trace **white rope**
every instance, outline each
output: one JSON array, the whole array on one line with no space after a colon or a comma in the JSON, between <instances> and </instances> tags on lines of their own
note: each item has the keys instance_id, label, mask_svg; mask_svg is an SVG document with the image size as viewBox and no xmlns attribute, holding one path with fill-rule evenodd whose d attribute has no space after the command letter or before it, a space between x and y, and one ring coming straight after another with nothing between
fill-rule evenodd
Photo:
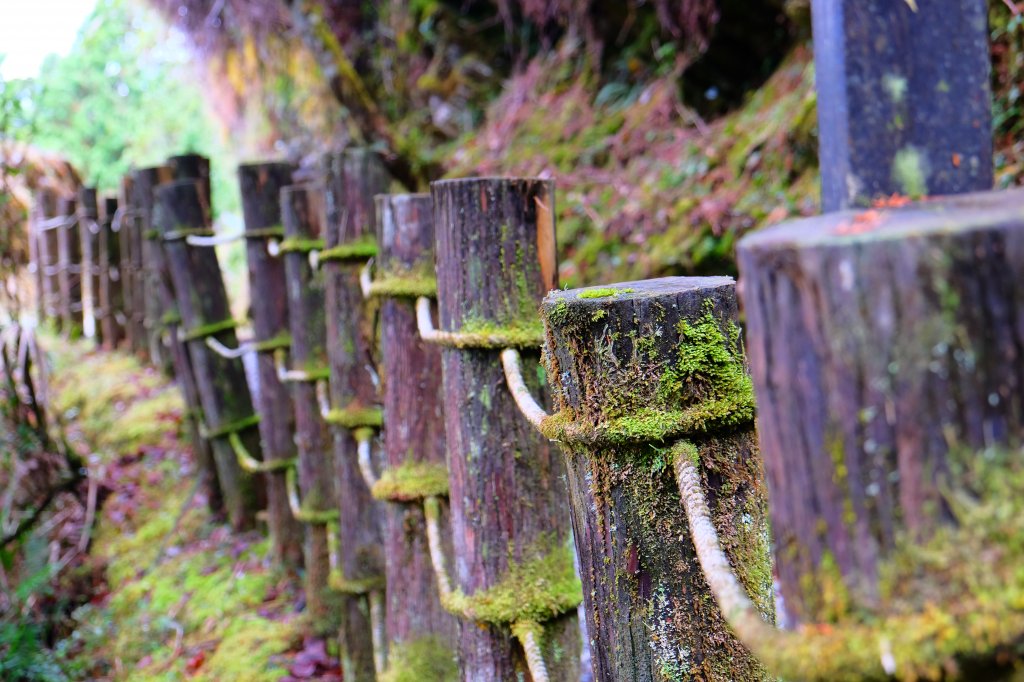
<instances>
[{"instance_id":1,"label":"white rope","mask_svg":"<svg viewBox=\"0 0 1024 682\"><path fill-rule=\"evenodd\" d=\"M437 496L428 496L423 501L429 552L432 566L434 571L440 598L443 603L451 597L452 589L447 570L445 556L442 545L440 527L440 502Z\"/></svg>"},{"instance_id":2,"label":"white rope","mask_svg":"<svg viewBox=\"0 0 1024 682\"><path fill-rule=\"evenodd\" d=\"M245 232L236 232L234 233L210 236L188 235L185 240L188 245L199 247L213 247L234 242L244 239Z\"/></svg>"},{"instance_id":3,"label":"white rope","mask_svg":"<svg viewBox=\"0 0 1024 682\"><path fill-rule=\"evenodd\" d=\"M532 682L549 682L549 675L543 657L541 648L532 629L526 629L525 634L520 638L520 642L523 647L526 656L528 668L532 678Z\"/></svg>"},{"instance_id":4,"label":"white rope","mask_svg":"<svg viewBox=\"0 0 1024 682\"><path fill-rule=\"evenodd\" d=\"M316 381L315 389L317 401L321 417L326 419L331 410L329 391L329 385L327 381L323 380Z\"/></svg>"},{"instance_id":5,"label":"white rope","mask_svg":"<svg viewBox=\"0 0 1024 682\"><path fill-rule=\"evenodd\" d=\"M371 454L372 436L372 432L368 429L363 429L360 435L357 443L358 457L358 464L363 478L368 488L372 490L378 479L373 470Z\"/></svg>"},{"instance_id":6,"label":"white rope","mask_svg":"<svg viewBox=\"0 0 1024 682\"><path fill-rule=\"evenodd\" d=\"M431 300L426 297L419 297L416 302L416 309L417 325L419 333L422 339L429 342L438 340L442 338L443 333L436 330L433 324L431 308Z\"/></svg>"},{"instance_id":7,"label":"white rope","mask_svg":"<svg viewBox=\"0 0 1024 682\"><path fill-rule=\"evenodd\" d=\"M371 297L372 285L372 266L373 260L371 257L360 271L359 282L364 299L368 299Z\"/></svg>"},{"instance_id":8,"label":"white rope","mask_svg":"<svg viewBox=\"0 0 1024 682\"><path fill-rule=\"evenodd\" d=\"M516 349L508 348L501 351L501 357L504 373L509 390L522 414L536 429L540 430L542 421L550 415L539 405L525 384L522 374L521 356Z\"/></svg>"},{"instance_id":9,"label":"white rope","mask_svg":"<svg viewBox=\"0 0 1024 682\"><path fill-rule=\"evenodd\" d=\"M381 590L371 590L368 594L369 610L375 671L378 677L383 675L386 665L386 643L385 628L386 624L383 594Z\"/></svg>"},{"instance_id":10,"label":"white rope","mask_svg":"<svg viewBox=\"0 0 1024 682\"><path fill-rule=\"evenodd\" d=\"M251 352L252 350L252 344L248 342L241 343L238 347L233 349L228 347L212 336L205 337L205 344L218 355L227 359L237 359Z\"/></svg>"}]
</instances>

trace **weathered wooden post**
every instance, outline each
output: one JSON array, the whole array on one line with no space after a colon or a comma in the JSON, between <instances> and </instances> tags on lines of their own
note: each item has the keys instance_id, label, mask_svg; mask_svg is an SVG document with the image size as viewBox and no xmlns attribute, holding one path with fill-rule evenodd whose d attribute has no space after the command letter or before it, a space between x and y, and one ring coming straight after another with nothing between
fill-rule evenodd
<instances>
[{"instance_id":1,"label":"weathered wooden post","mask_svg":"<svg viewBox=\"0 0 1024 682\"><path fill-rule=\"evenodd\" d=\"M38 221L35 226L41 274L42 319L48 319L59 328L60 321L59 302L60 291L58 278L59 268L58 227L64 220L57 214L57 193L49 188L41 188L36 195L36 210Z\"/></svg>"},{"instance_id":2,"label":"weathered wooden post","mask_svg":"<svg viewBox=\"0 0 1024 682\"><path fill-rule=\"evenodd\" d=\"M384 558L382 548L383 505L373 499L357 461L360 442L367 443L381 422L373 346L373 317L364 301L359 282L360 267L377 251L373 236L375 222L373 196L386 191L389 180L378 156L368 150L352 149L327 157L326 192L328 198L326 248L318 254L325 277L328 346L330 365L330 410L325 417L332 426L339 510L340 578L333 586L345 595L343 603L341 646L342 667L347 680L372 682L383 657L380 629L383 616ZM372 634L376 633L378 641L376 661Z\"/></svg>"},{"instance_id":3,"label":"weathered wooden post","mask_svg":"<svg viewBox=\"0 0 1024 682\"><path fill-rule=\"evenodd\" d=\"M130 173L122 178L120 193L118 224L121 249L121 270L125 303L126 320L126 335L129 349L136 355L145 353L144 310L141 286L139 282L141 275L141 225L137 208L134 203L134 176Z\"/></svg>"},{"instance_id":4,"label":"weathered wooden post","mask_svg":"<svg viewBox=\"0 0 1024 682\"><path fill-rule=\"evenodd\" d=\"M326 379L328 372L323 276L309 262L310 251L323 248L323 190L319 185L301 184L283 187L280 192L280 204L286 239L277 247L283 256L286 273L288 315L292 341L288 355L283 349L276 352L281 381L291 385L296 425L298 487L303 495L300 508L297 493L292 495L294 516L305 525L304 543L305 589L308 610L315 630L322 634L330 632L335 626L328 589L331 560L329 553L328 524L338 519L330 451L330 434L320 412L315 387L316 381ZM294 489L296 481L293 473L289 483ZM284 368L285 359L289 356L290 368Z\"/></svg>"},{"instance_id":5,"label":"weathered wooden post","mask_svg":"<svg viewBox=\"0 0 1024 682\"><path fill-rule=\"evenodd\" d=\"M76 207L76 199L69 197L64 197L58 200L58 213L66 218L57 228L59 305L61 320L61 331L70 338L75 338L82 334L82 291L81 287L82 267L80 228Z\"/></svg>"},{"instance_id":6,"label":"weathered wooden post","mask_svg":"<svg viewBox=\"0 0 1024 682\"><path fill-rule=\"evenodd\" d=\"M209 217L199 181L184 180L163 184L155 189L156 210L153 223L163 239L163 245L172 276L182 327L180 333L187 347L197 385L206 431L204 435L211 440L217 475L228 518L235 528L247 528L253 525L262 490L259 480L244 473L237 461L232 439L258 458L260 451L259 435L256 427L259 420L254 411L241 361L223 358L208 348L205 340L210 337L231 348L237 345L235 329L215 252L211 249L188 246L185 240L189 234L209 234Z\"/></svg>"},{"instance_id":7,"label":"weathered wooden post","mask_svg":"<svg viewBox=\"0 0 1024 682\"><path fill-rule=\"evenodd\" d=\"M865 205L875 199L896 193L913 196L988 190L993 186L988 5L974 0L938 0L885 3L854 0L812 0L812 6L822 180L822 203L825 211Z\"/></svg>"},{"instance_id":8,"label":"weathered wooden post","mask_svg":"<svg viewBox=\"0 0 1024 682\"><path fill-rule=\"evenodd\" d=\"M40 197L43 190L39 189L33 196L33 201L29 216L28 234L29 242L29 256L30 260L28 268L32 278L34 308L37 321L41 324L45 318L43 272L40 243L42 239L42 228L44 220Z\"/></svg>"},{"instance_id":9,"label":"weathered wooden post","mask_svg":"<svg viewBox=\"0 0 1024 682\"><path fill-rule=\"evenodd\" d=\"M125 337L125 326L127 319L124 309L124 295L121 262L120 221L116 219L118 212L118 200L114 197L105 197L103 216L100 222L99 247L100 258L99 263L100 276L99 281L97 317L99 317L103 347L108 350L116 349Z\"/></svg>"},{"instance_id":10,"label":"weathered wooden post","mask_svg":"<svg viewBox=\"0 0 1024 682\"><path fill-rule=\"evenodd\" d=\"M287 291L284 263L267 252L268 239L283 238L280 197L282 187L291 183L294 167L285 163L264 163L240 166L238 170L244 218L252 319L259 376L258 409L261 416L260 427L264 458L268 462L295 459L296 448L293 435L295 431L295 415L289 390L277 377L273 354L278 348L288 348L289 334ZM289 510L287 501L286 470L279 469L267 473L268 519L273 555L278 563L293 567L300 565L302 558L302 527Z\"/></svg>"},{"instance_id":11,"label":"weathered wooden post","mask_svg":"<svg viewBox=\"0 0 1024 682\"><path fill-rule=\"evenodd\" d=\"M136 170L133 175L133 206L137 214L139 244L138 253L133 253L135 272L134 283L140 290L136 296L136 302L142 312L145 353L148 360L168 374L170 357L163 347L163 319L164 311L160 280L160 248L152 217L155 204L155 187L173 180L173 170L168 166L162 165Z\"/></svg>"},{"instance_id":12,"label":"weathered wooden post","mask_svg":"<svg viewBox=\"0 0 1024 682\"><path fill-rule=\"evenodd\" d=\"M81 245L81 290L83 329L84 337L93 338L98 344L102 342L101 335L102 331L97 323L96 313L99 284L99 267L100 251L99 236L100 230L98 222L99 211L96 188L81 187L78 192L78 220Z\"/></svg>"},{"instance_id":13,"label":"weathered wooden post","mask_svg":"<svg viewBox=\"0 0 1024 682\"><path fill-rule=\"evenodd\" d=\"M676 456L697 460L702 481L712 500L713 518L731 562L764 619L771 621L774 613L766 495L754 429L754 401L740 337L735 285L729 277L687 278L676 277L565 291L550 292L541 308L547 328L546 366L558 412L537 422L543 432L563 445L568 473L570 500L596 678L604 682L624 680L714 680L722 682L773 679L732 635L703 578L680 501L673 466Z\"/></svg>"},{"instance_id":14,"label":"weathered wooden post","mask_svg":"<svg viewBox=\"0 0 1024 682\"><path fill-rule=\"evenodd\" d=\"M188 411L185 421L198 468L204 478L204 488L209 509L216 514L223 510L224 502L219 483L212 441L203 435L203 409L194 367L188 350L180 332L181 320L173 278L163 242L156 230L150 230L147 239L151 247L147 253L150 261L146 268L149 275L148 284L159 299L162 312L158 325L160 330L161 346L165 348ZM191 155L171 158L167 165L174 180L193 180L199 183L201 203L208 219L210 206L209 163L205 157ZM186 235L186 245L190 241Z\"/></svg>"},{"instance_id":15,"label":"weathered wooden post","mask_svg":"<svg viewBox=\"0 0 1024 682\"><path fill-rule=\"evenodd\" d=\"M388 501L384 538L387 586L386 605L386 629L388 641L388 674L397 679L429 679L444 682L458 679L454 647L457 622L442 606L430 555L423 501L438 514L438 527L449 527L447 498L448 484L441 378L441 351L424 342L418 334L414 301L417 296L434 296L436 289L434 270L434 235L431 203L429 194L376 196L376 236L379 247L375 265L376 276L367 293L380 298L380 342L382 391L384 412L383 443L385 467L371 491L375 498Z\"/></svg>"},{"instance_id":16,"label":"weathered wooden post","mask_svg":"<svg viewBox=\"0 0 1024 682\"><path fill-rule=\"evenodd\" d=\"M553 183L541 179L480 179L437 181L430 186L434 209L440 331L429 339L446 345L442 353L452 526L455 560L455 589L445 601L460 616L459 666L464 680L513 680L528 673L528 664L537 671L535 647L531 647L530 662L512 638L540 643L553 680L579 679L580 639L576 610L581 597L579 580L575 577L561 458L520 414L504 382L499 352L503 347L540 348L544 333L536 307L543 294L556 286L556 269ZM539 390L535 351L529 354L531 387Z\"/></svg>"}]
</instances>

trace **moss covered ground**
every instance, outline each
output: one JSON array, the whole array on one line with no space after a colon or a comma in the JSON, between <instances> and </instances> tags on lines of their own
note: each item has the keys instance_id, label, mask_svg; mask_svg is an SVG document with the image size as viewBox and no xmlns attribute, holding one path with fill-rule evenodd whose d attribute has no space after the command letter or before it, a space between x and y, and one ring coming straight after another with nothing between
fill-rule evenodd
<instances>
[{"instance_id":1,"label":"moss covered ground","mask_svg":"<svg viewBox=\"0 0 1024 682\"><path fill-rule=\"evenodd\" d=\"M89 454L90 468L98 474L106 490L98 516L90 554L104 569L105 581L91 601L73 614L77 627L59 647L72 680L180 680L274 682L288 675L297 651L304 646L302 614L298 613L298 589L291 578L272 569L267 560L268 543L259 534L237 535L209 512L197 479L190 449L179 437L183 408L177 389L156 371L123 354L89 351L85 345L53 340L48 345L53 364L52 404L65 421L76 448Z\"/></svg>"}]
</instances>

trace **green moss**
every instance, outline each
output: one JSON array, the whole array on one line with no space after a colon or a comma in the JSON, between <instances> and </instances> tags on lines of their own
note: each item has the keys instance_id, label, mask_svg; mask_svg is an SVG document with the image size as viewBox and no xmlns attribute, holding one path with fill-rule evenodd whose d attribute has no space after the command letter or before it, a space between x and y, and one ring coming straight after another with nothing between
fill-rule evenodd
<instances>
[{"instance_id":1,"label":"green moss","mask_svg":"<svg viewBox=\"0 0 1024 682\"><path fill-rule=\"evenodd\" d=\"M371 237L364 237L357 240L330 248L322 250L319 255L320 261L360 262L365 261L377 255L377 245L375 239Z\"/></svg>"},{"instance_id":2,"label":"green moss","mask_svg":"<svg viewBox=\"0 0 1024 682\"><path fill-rule=\"evenodd\" d=\"M237 328L238 324L234 319L225 319L200 325L191 329L185 330L180 334L183 341L190 341L202 339L213 336L219 333Z\"/></svg>"},{"instance_id":3,"label":"green moss","mask_svg":"<svg viewBox=\"0 0 1024 682\"><path fill-rule=\"evenodd\" d=\"M474 348L499 349L510 347L519 348L537 348L544 344L544 327L539 317L534 320L503 325L478 318L469 318L464 321L454 341L449 344L453 347L470 349Z\"/></svg>"},{"instance_id":4,"label":"green moss","mask_svg":"<svg viewBox=\"0 0 1024 682\"><path fill-rule=\"evenodd\" d=\"M372 489L373 496L380 500L403 501L412 501L431 496L448 495L448 469L443 463L421 462L409 460L398 466L386 469Z\"/></svg>"},{"instance_id":5,"label":"green moss","mask_svg":"<svg viewBox=\"0 0 1024 682\"><path fill-rule=\"evenodd\" d=\"M263 341L254 342L253 347L257 352L272 352L276 350L290 348L292 341L291 335L287 331L283 331Z\"/></svg>"},{"instance_id":6,"label":"green moss","mask_svg":"<svg viewBox=\"0 0 1024 682\"><path fill-rule=\"evenodd\" d=\"M308 253L312 251L323 251L325 242L321 239L306 239L293 237L289 237L279 243L278 247L279 253Z\"/></svg>"},{"instance_id":7,"label":"green moss","mask_svg":"<svg viewBox=\"0 0 1024 682\"><path fill-rule=\"evenodd\" d=\"M204 682L275 682L288 675L288 670L274 659L293 647L298 633L293 623L270 620L250 615L232 622L217 647L202 666L194 679Z\"/></svg>"},{"instance_id":8,"label":"green moss","mask_svg":"<svg viewBox=\"0 0 1024 682\"><path fill-rule=\"evenodd\" d=\"M355 429L361 427L369 427L380 428L383 423L383 415L381 409L377 407L350 407L333 409L323 418L327 423L350 429Z\"/></svg>"},{"instance_id":9,"label":"green moss","mask_svg":"<svg viewBox=\"0 0 1024 682\"><path fill-rule=\"evenodd\" d=\"M432 297L436 295L437 287L436 277L391 276L376 278L371 285L370 294L374 296L405 297L409 298Z\"/></svg>"},{"instance_id":10,"label":"green moss","mask_svg":"<svg viewBox=\"0 0 1024 682\"><path fill-rule=\"evenodd\" d=\"M453 613L485 623L507 625L523 621L542 623L577 607L582 599L581 585L575 574L572 549L566 543L560 543L550 537L541 539L525 553L531 557L518 563L510 558L508 571L498 584L468 596L457 590L444 600L444 607Z\"/></svg>"},{"instance_id":11,"label":"green moss","mask_svg":"<svg viewBox=\"0 0 1024 682\"><path fill-rule=\"evenodd\" d=\"M378 678L380 682L457 682L459 676L456 658L449 645L437 636L426 636L414 640L396 643L391 646L389 653L388 669Z\"/></svg>"},{"instance_id":12,"label":"green moss","mask_svg":"<svg viewBox=\"0 0 1024 682\"><path fill-rule=\"evenodd\" d=\"M631 288L616 289L618 288L597 288L593 289L587 289L582 291L578 294L578 298L583 299L593 299L610 297L621 294L631 293L635 290Z\"/></svg>"},{"instance_id":13,"label":"green moss","mask_svg":"<svg viewBox=\"0 0 1024 682\"><path fill-rule=\"evenodd\" d=\"M355 579L346 578L339 569L335 569L330 572L328 579L329 588L338 593L352 595L363 595L372 591L385 589L384 577L380 576L375 576L367 578Z\"/></svg>"}]
</instances>

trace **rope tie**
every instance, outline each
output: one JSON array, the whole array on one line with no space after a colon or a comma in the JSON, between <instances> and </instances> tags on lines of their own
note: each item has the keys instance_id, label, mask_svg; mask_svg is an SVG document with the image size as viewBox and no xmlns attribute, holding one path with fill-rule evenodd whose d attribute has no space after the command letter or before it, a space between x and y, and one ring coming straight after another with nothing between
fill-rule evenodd
<instances>
[{"instance_id":1,"label":"rope tie","mask_svg":"<svg viewBox=\"0 0 1024 682\"><path fill-rule=\"evenodd\" d=\"M244 238L244 232L236 232L227 234L205 236L197 234L186 235L185 240L189 246L198 247L213 247L238 241Z\"/></svg>"},{"instance_id":2,"label":"rope tie","mask_svg":"<svg viewBox=\"0 0 1024 682\"><path fill-rule=\"evenodd\" d=\"M309 510L304 508L300 501L296 471L295 467L288 467L286 471L286 491L289 508L294 518L300 522L312 525L326 525L339 519L339 510Z\"/></svg>"},{"instance_id":3,"label":"rope tie","mask_svg":"<svg viewBox=\"0 0 1024 682\"><path fill-rule=\"evenodd\" d=\"M277 348L273 350L274 356L275 367L278 379L282 383L311 383L321 381L330 377L330 371L329 367L318 367L306 369L288 369L286 361L286 353L284 348Z\"/></svg>"},{"instance_id":4,"label":"rope tie","mask_svg":"<svg viewBox=\"0 0 1024 682\"><path fill-rule=\"evenodd\" d=\"M253 352L270 352L290 347L291 339L289 335L283 334L261 341L249 341L241 342L237 348L230 348L212 336L205 338L205 345L221 357L228 359L236 359Z\"/></svg>"},{"instance_id":5,"label":"rope tie","mask_svg":"<svg viewBox=\"0 0 1024 682\"><path fill-rule=\"evenodd\" d=\"M233 319L225 319L220 321L210 323L188 330L181 328L178 333L178 339L183 342L199 340L214 336L219 333L237 328L238 322Z\"/></svg>"},{"instance_id":6,"label":"rope tie","mask_svg":"<svg viewBox=\"0 0 1024 682\"><path fill-rule=\"evenodd\" d=\"M374 279L372 274L373 270L373 260L369 259L360 272L360 285L364 298L368 299L374 297L410 298L417 299L421 297L431 298L436 296L437 284L435 277L420 277L410 274L399 274L385 275Z\"/></svg>"},{"instance_id":7,"label":"rope tie","mask_svg":"<svg viewBox=\"0 0 1024 682\"><path fill-rule=\"evenodd\" d=\"M295 458L259 461L252 457L236 431L227 435L241 468L248 473L262 473L281 472L295 466L296 462Z\"/></svg>"},{"instance_id":8,"label":"rope tie","mask_svg":"<svg viewBox=\"0 0 1024 682\"><path fill-rule=\"evenodd\" d=\"M162 236L163 241L168 242L185 240L187 244L190 237L204 237L208 238L215 237L216 233L212 230L208 228L181 228L169 231ZM148 230L145 236L149 239L160 239L161 235L159 231L155 230Z\"/></svg>"},{"instance_id":9,"label":"rope tie","mask_svg":"<svg viewBox=\"0 0 1024 682\"><path fill-rule=\"evenodd\" d=\"M208 427L200 422L199 426L200 436L208 440L224 437L244 431L256 425L260 422L260 418L258 414L254 414L246 417L229 422L213 428Z\"/></svg>"},{"instance_id":10,"label":"rope tie","mask_svg":"<svg viewBox=\"0 0 1024 682\"><path fill-rule=\"evenodd\" d=\"M332 262L355 264L361 264L377 255L377 246L374 239L361 239L354 241L337 245L333 247L320 250L318 256L319 263Z\"/></svg>"},{"instance_id":11,"label":"rope tie","mask_svg":"<svg viewBox=\"0 0 1024 682\"><path fill-rule=\"evenodd\" d=\"M544 331L542 325L524 325L501 327L487 327L458 331L437 330L434 326L432 318L430 299L422 296L417 298L416 307L418 331L424 341L435 344L458 349L475 349L498 350L509 348L537 348L544 344Z\"/></svg>"}]
</instances>

